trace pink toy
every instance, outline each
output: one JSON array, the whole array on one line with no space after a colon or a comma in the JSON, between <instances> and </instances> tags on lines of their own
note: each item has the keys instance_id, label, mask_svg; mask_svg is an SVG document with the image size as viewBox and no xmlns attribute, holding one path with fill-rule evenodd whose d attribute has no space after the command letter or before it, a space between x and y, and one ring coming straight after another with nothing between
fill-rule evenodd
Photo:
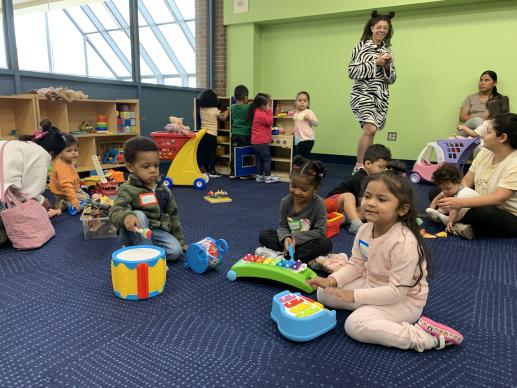
<instances>
[{"instance_id":1,"label":"pink toy","mask_svg":"<svg viewBox=\"0 0 517 388\"><path fill-rule=\"evenodd\" d=\"M455 164L461 169L471 156L474 150L480 143L480 138L467 138L465 139L452 139L440 140L428 143L419 155L413 167L409 180L413 183L419 183L421 179L431 182L433 173L444 163ZM436 162L431 161L434 153L436 157Z\"/></svg>"},{"instance_id":2,"label":"pink toy","mask_svg":"<svg viewBox=\"0 0 517 388\"><path fill-rule=\"evenodd\" d=\"M143 236L141 237L147 238L145 239L150 239L152 237L152 233L151 229L145 228L137 228L136 231L137 232Z\"/></svg>"},{"instance_id":3,"label":"pink toy","mask_svg":"<svg viewBox=\"0 0 517 388\"><path fill-rule=\"evenodd\" d=\"M191 132L189 127L184 125L183 122L183 118L181 118L173 116L169 116L169 124L167 124L164 128L164 130L183 135L187 135Z\"/></svg>"}]
</instances>

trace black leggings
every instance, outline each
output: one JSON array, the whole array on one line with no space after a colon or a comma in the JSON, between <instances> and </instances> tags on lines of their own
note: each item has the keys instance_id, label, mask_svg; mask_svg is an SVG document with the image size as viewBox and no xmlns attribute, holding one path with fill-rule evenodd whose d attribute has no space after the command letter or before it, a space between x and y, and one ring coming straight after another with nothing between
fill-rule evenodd
<instances>
[{"instance_id":1,"label":"black leggings","mask_svg":"<svg viewBox=\"0 0 517 388\"><path fill-rule=\"evenodd\" d=\"M309 158L312 149L314 145L314 140L306 140L298 143L295 147L295 154L297 155L301 155L305 158Z\"/></svg>"},{"instance_id":2,"label":"black leggings","mask_svg":"<svg viewBox=\"0 0 517 388\"><path fill-rule=\"evenodd\" d=\"M326 256L332 249L332 244L331 240L325 237L321 237L309 241L301 245L296 245L295 250L295 258L305 262L312 260L319 256ZM283 252L284 248L278 237L277 231L272 229L265 229L260 232L259 240L262 245L273 250Z\"/></svg>"},{"instance_id":3,"label":"black leggings","mask_svg":"<svg viewBox=\"0 0 517 388\"><path fill-rule=\"evenodd\" d=\"M494 205L490 205L480 207L472 208L467 212L460 222L466 224L470 224L474 230L476 236L493 237L517 237L517 217L511 213L503 210ZM429 196L430 202L441 192L437 187L431 189Z\"/></svg>"}]
</instances>

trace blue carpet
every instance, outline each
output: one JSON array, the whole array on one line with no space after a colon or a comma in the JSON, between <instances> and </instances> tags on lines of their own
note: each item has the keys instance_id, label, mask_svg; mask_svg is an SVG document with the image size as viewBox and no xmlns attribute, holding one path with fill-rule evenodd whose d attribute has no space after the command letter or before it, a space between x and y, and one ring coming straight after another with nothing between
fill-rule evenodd
<instances>
[{"instance_id":1,"label":"blue carpet","mask_svg":"<svg viewBox=\"0 0 517 388\"><path fill-rule=\"evenodd\" d=\"M111 253L118 248L114 239L84 241L79 217L62 216L53 220L57 236L40 250L24 252L3 248L0 253L0 386L275 386L288 387L311 386L400 386L411 387L434 386L517 386L517 240L501 239L467 241L454 237L427 241L433 255L434 277L430 280L431 294L424 314L448 323L462 332L466 339L461 347L420 353L357 343L344 334L343 324L348 312L339 311L337 328L309 343L293 343L281 336L270 317L272 296L288 288L278 283L256 280L227 281L226 273L234 262L258 245L259 229L276 226L280 198L286 194L288 186L284 183L267 185L254 182L220 178L209 181L208 189L225 189L234 200L228 204L210 204L202 200L204 193L188 188L174 188L186 237L190 243L208 236L227 239L230 249L217 271L200 275L183 268L182 263L171 264L164 293L158 297L139 302L123 301L114 296L111 286L110 263ZM353 237L343 230L334 241L334 252L350 252ZM351 170L334 166L321 191L325 193ZM420 184L416 188L421 211L429 187ZM438 231L438 226L430 226L431 231Z\"/></svg>"}]
</instances>

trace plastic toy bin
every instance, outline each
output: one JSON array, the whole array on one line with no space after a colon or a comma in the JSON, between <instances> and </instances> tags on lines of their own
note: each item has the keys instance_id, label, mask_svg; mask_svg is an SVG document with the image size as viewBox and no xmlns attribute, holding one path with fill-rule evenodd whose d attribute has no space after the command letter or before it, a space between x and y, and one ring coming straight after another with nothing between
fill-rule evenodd
<instances>
[{"instance_id":1,"label":"plastic toy bin","mask_svg":"<svg viewBox=\"0 0 517 388\"><path fill-rule=\"evenodd\" d=\"M344 218L344 215L340 213L334 212L330 212L332 213L327 213L327 225L326 238L330 238L338 234L342 222Z\"/></svg>"},{"instance_id":2,"label":"plastic toy bin","mask_svg":"<svg viewBox=\"0 0 517 388\"><path fill-rule=\"evenodd\" d=\"M81 220L83 224L83 231L84 239L90 239L113 238L117 237L117 228L110 221L109 217L91 218L88 216L81 215Z\"/></svg>"},{"instance_id":3,"label":"plastic toy bin","mask_svg":"<svg viewBox=\"0 0 517 388\"><path fill-rule=\"evenodd\" d=\"M176 155L179 151L184 145L187 141L196 136L195 133L187 135L183 135L166 131L155 131L150 134L153 139L157 144L159 149L160 159L163 160L173 160Z\"/></svg>"}]
</instances>

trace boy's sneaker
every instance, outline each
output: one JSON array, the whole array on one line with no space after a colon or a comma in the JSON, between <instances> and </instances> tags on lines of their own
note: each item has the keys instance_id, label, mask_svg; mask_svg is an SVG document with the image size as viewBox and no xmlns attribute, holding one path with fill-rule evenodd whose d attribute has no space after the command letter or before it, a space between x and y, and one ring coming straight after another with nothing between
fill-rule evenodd
<instances>
[{"instance_id":1,"label":"boy's sneaker","mask_svg":"<svg viewBox=\"0 0 517 388\"><path fill-rule=\"evenodd\" d=\"M264 180L266 184L267 183L274 183L279 181L281 179L277 176L271 175L270 176L266 176Z\"/></svg>"},{"instance_id":2,"label":"boy's sneaker","mask_svg":"<svg viewBox=\"0 0 517 388\"><path fill-rule=\"evenodd\" d=\"M210 178L217 178L221 177L221 175L215 171L213 171L208 174Z\"/></svg>"},{"instance_id":3,"label":"boy's sneaker","mask_svg":"<svg viewBox=\"0 0 517 388\"><path fill-rule=\"evenodd\" d=\"M243 180L247 180L251 179L251 177L246 175L247 176L240 176L239 179Z\"/></svg>"},{"instance_id":4,"label":"boy's sneaker","mask_svg":"<svg viewBox=\"0 0 517 388\"><path fill-rule=\"evenodd\" d=\"M230 175L229 178L230 179L235 179L238 177L234 175Z\"/></svg>"},{"instance_id":5,"label":"boy's sneaker","mask_svg":"<svg viewBox=\"0 0 517 388\"><path fill-rule=\"evenodd\" d=\"M474 231L471 225L460 223L455 223L453 226L453 232L454 234L464 238L470 240L474 238Z\"/></svg>"},{"instance_id":6,"label":"boy's sneaker","mask_svg":"<svg viewBox=\"0 0 517 388\"><path fill-rule=\"evenodd\" d=\"M256 179L255 177L256 182L264 182L265 180L265 176L261 175L256 175Z\"/></svg>"},{"instance_id":7,"label":"boy's sneaker","mask_svg":"<svg viewBox=\"0 0 517 388\"><path fill-rule=\"evenodd\" d=\"M462 334L455 330L443 324L438 323L434 321L429 318L423 316L418 320L417 324L422 330L429 334L433 336L437 339L437 344L436 348L440 350L447 346L452 345L460 345L464 338Z\"/></svg>"}]
</instances>

